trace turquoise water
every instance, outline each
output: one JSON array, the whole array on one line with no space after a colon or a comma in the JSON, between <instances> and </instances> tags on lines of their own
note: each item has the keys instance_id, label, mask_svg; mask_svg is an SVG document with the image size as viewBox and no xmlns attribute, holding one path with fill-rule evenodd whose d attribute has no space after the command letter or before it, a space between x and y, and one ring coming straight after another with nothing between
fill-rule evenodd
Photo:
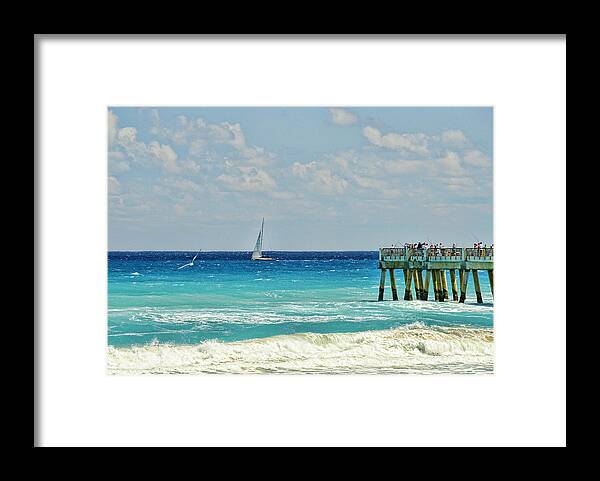
<instances>
[{"instance_id":1,"label":"turquoise water","mask_svg":"<svg viewBox=\"0 0 600 481\"><path fill-rule=\"evenodd\" d=\"M480 276L485 304L477 304L471 280L466 303L423 301L390 301L389 278L386 290L386 302L377 302L379 274L377 267L378 252L270 252L277 260L270 262L249 260L250 252L202 252L191 267L177 268L193 259L195 252L109 252L108 257L108 342L112 355L136 352L135 364L140 363L139 354L158 356L159 348L163 359L165 345L172 351L179 346L201 346L204 363L218 364L214 353L206 355L206 348L214 345L247 346L236 342L272 338L308 342L302 349L333 339L317 335L335 334L336 350L341 342L379 343L382 339L372 337L381 332L409 332L395 329L411 329L410 336L429 332L427 339L440 333L476 332L489 337L493 323L493 307L488 278L483 272ZM341 337L345 333L368 333L371 337ZM402 275L397 275L398 289L401 298L404 291ZM178 358L188 356L187 351L178 350ZM117 368L124 362L121 357L112 364ZM328 351L311 356L325 356L332 353ZM384 350L398 347L386 344ZM434 296L430 286L430 300Z\"/></svg>"},{"instance_id":2,"label":"turquoise water","mask_svg":"<svg viewBox=\"0 0 600 481\"><path fill-rule=\"evenodd\" d=\"M391 294L388 283L385 302L377 302L379 275L376 252L271 252L275 262L251 261L249 252L202 252L191 267L177 269L194 258L195 252L109 252L108 257L108 372L114 374L283 373L345 374L417 373L422 374L455 373L491 373L494 367L493 306L487 275L481 275L484 303L476 304L473 286L469 286L467 302L390 301ZM400 274L398 288L401 298L405 288Z\"/></svg>"}]
</instances>

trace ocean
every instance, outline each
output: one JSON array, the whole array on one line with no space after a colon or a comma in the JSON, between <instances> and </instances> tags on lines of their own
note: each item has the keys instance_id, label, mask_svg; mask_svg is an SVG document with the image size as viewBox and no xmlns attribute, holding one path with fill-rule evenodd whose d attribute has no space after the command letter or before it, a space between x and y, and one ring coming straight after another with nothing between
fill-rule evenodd
<instances>
[{"instance_id":1,"label":"ocean","mask_svg":"<svg viewBox=\"0 0 600 481\"><path fill-rule=\"evenodd\" d=\"M465 305L450 301L435 303L431 285L429 301L392 301L388 277L384 302L377 302L380 272L377 268L378 252L264 252L275 261L250 261L250 252L200 252L193 266L177 269L192 260L196 252L144 252L108 252L108 342L107 367L110 374L282 373L354 374L415 373L421 374L492 373L494 365L493 302L487 275L481 272L480 279L484 304L477 304L471 277ZM400 270L396 276L400 300L404 292L403 277Z\"/></svg>"}]
</instances>

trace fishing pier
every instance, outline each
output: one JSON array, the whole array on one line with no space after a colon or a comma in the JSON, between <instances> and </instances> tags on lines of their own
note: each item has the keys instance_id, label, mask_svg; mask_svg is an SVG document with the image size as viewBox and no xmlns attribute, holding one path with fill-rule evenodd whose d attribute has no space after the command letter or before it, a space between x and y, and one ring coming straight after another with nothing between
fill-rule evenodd
<instances>
[{"instance_id":1,"label":"fishing pier","mask_svg":"<svg viewBox=\"0 0 600 481\"><path fill-rule=\"evenodd\" d=\"M395 269L402 269L405 285L404 300L428 300L431 283L435 300L441 302L449 298L449 286L451 286L452 300L464 303L466 299L468 282L471 272L478 303L483 303L480 284L479 271L487 271L491 290L493 297L493 248L462 248L456 247L442 248L380 247L379 266L381 272L378 301L383 301L387 272L389 271L390 282L393 300L398 300L395 273ZM450 277L448 281L448 272Z\"/></svg>"}]
</instances>

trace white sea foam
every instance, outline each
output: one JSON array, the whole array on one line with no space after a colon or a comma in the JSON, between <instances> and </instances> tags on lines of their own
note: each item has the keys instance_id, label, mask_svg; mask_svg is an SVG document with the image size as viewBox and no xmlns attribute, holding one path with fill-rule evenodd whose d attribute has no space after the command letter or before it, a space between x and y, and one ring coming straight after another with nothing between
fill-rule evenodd
<instances>
[{"instance_id":1,"label":"white sea foam","mask_svg":"<svg viewBox=\"0 0 600 481\"><path fill-rule=\"evenodd\" d=\"M494 354L493 329L486 329L426 327L423 323L414 323L407 326L388 330L353 333L320 334L310 333L275 336L268 338L234 342L207 341L196 345L178 345L154 343L142 346L119 348L108 346L108 373L113 374L160 374L241 373L318 373L322 374L345 373L353 374L364 373L472 373L493 372Z\"/></svg>"},{"instance_id":2,"label":"white sea foam","mask_svg":"<svg viewBox=\"0 0 600 481\"><path fill-rule=\"evenodd\" d=\"M438 318L441 312L450 325L466 319L473 320L479 318L485 320L487 315L493 311L493 306L482 304L437 303L422 301L414 301L409 303L391 302L383 304L379 303L322 301L310 303L299 303L289 302L278 304L278 312L267 309L256 309L251 312L244 308L199 310L194 308L175 310L160 308L144 308L110 309L111 313L129 314L129 321L165 326L189 323L200 329L218 324L255 325L270 325L294 322L328 323L333 321L360 322L367 320L390 320L411 317L427 319L431 314ZM264 292L264 297L279 298L276 292ZM437 319L437 323L443 322Z\"/></svg>"}]
</instances>

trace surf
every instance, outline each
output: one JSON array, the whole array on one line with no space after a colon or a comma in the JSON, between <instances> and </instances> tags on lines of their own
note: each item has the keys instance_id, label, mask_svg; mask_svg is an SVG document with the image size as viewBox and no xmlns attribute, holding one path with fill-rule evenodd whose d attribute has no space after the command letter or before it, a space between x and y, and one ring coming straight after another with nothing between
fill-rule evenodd
<instances>
[{"instance_id":1,"label":"surf","mask_svg":"<svg viewBox=\"0 0 600 481\"><path fill-rule=\"evenodd\" d=\"M494 355L494 330L487 328L429 327L421 323L406 326L378 331L321 334L317 333L305 333L282 335L259 339L231 342L211 340L197 344L187 345L154 342L149 344L127 347L108 346L108 373L120 375L161 374L218 374L225 373L248 374L252 373L281 374L309 373L323 374L416 373L426 374L443 373L493 373Z\"/></svg>"}]
</instances>

